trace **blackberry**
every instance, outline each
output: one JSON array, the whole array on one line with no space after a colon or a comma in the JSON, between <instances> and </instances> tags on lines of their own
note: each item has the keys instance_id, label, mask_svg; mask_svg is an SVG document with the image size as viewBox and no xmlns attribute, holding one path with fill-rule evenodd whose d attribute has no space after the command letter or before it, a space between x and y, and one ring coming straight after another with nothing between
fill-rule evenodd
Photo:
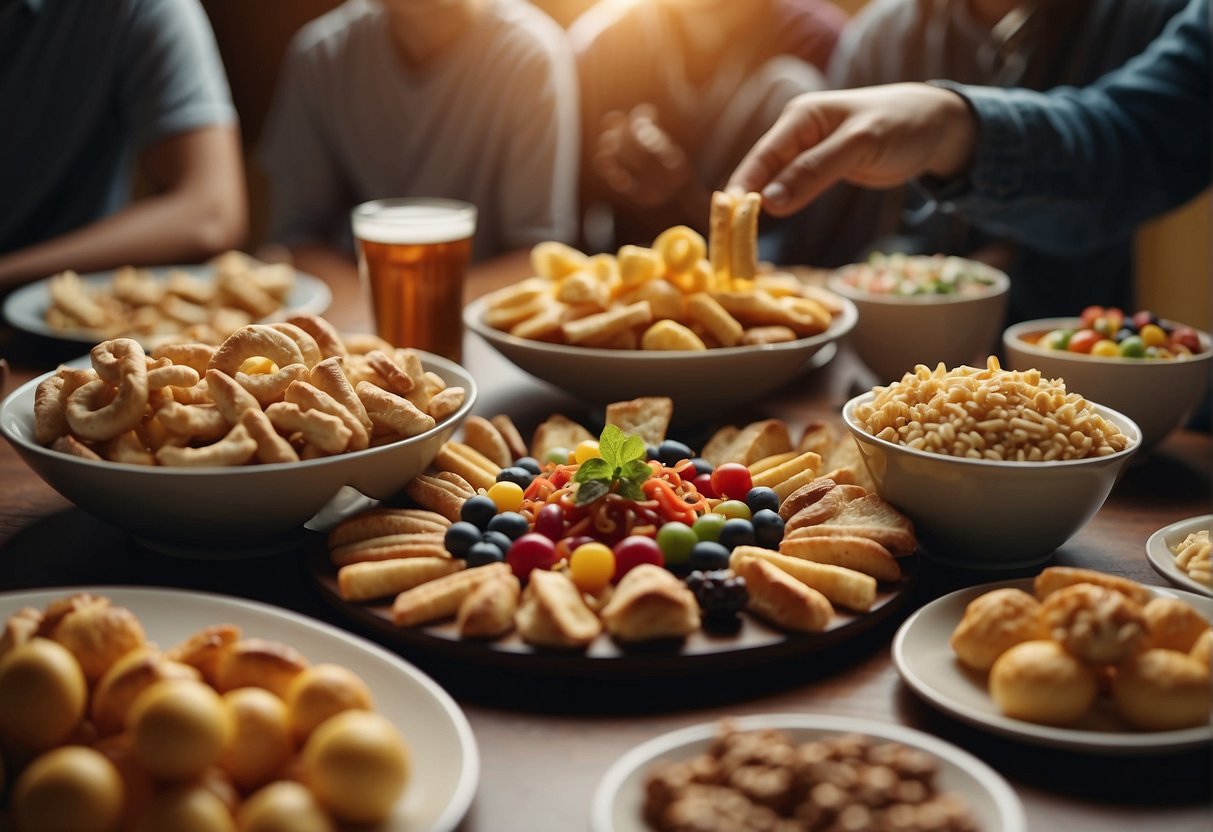
<instances>
[{"instance_id":1,"label":"blackberry","mask_svg":"<svg viewBox=\"0 0 1213 832\"><path fill-rule=\"evenodd\" d=\"M709 571L693 571L686 577L686 583L695 596L703 614L705 629L733 629L741 623L737 615L748 603L748 594L745 578L736 575L729 569Z\"/></svg>"}]
</instances>

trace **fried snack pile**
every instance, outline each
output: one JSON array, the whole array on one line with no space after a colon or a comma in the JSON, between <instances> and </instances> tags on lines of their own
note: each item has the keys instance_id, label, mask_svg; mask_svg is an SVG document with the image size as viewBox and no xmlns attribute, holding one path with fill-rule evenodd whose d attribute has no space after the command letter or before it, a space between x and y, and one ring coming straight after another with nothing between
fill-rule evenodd
<instances>
[{"instance_id":1,"label":"fried snack pile","mask_svg":"<svg viewBox=\"0 0 1213 832\"><path fill-rule=\"evenodd\" d=\"M1051 566L1035 578L1032 594L1016 588L999 588L970 601L949 642L963 666L987 675L990 694L1002 712L1019 720L1052 725L1075 725L1109 692L1114 711L1132 728L1149 731L1173 730L1208 724L1213 694L1210 678L1210 652L1213 647L1213 631L1208 620L1181 599L1154 595L1147 587L1125 578L1085 569Z\"/></svg>"},{"instance_id":2,"label":"fried snack pile","mask_svg":"<svg viewBox=\"0 0 1213 832\"><path fill-rule=\"evenodd\" d=\"M56 828L83 830L134 829L334 829L334 823L376 823L387 817L408 783L412 766L404 738L390 721L376 711L366 683L346 667L313 663L288 644L245 635L231 623L209 626L165 651L149 641L136 614L100 595L81 593L55 600L43 610L25 608L10 617L0 631L0 740L9 781L7 812L0 815L19 832Z\"/></svg>"},{"instance_id":3,"label":"fried snack pile","mask_svg":"<svg viewBox=\"0 0 1213 832\"><path fill-rule=\"evenodd\" d=\"M42 445L84 458L133 464L191 467L293 462L360 450L420 434L454 414L464 402L465 389L447 386L439 375L425 370L418 354L369 335L341 336L325 319L305 313L272 324L249 324L238 329L216 347L200 343L165 343L146 353L138 341L122 337L102 342L91 350L91 369L62 368L37 386L35 397L35 439Z\"/></svg>"},{"instance_id":4,"label":"fried snack pile","mask_svg":"<svg viewBox=\"0 0 1213 832\"><path fill-rule=\"evenodd\" d=\"M183 271L173 271L164 279L158 279L146 270L129 266L118 269L108 287L90 287L71 270L53 276L48 283L51 303L45 314L46 323L55 330L93 333L100 339L130 336L144 343L157 343L167 338L216 345L240 328L280 310L295 281L295 270L286 264L266 264L235 250L212 260L209 265L214 269L214 280L203 279Z\"/></svg>"},{"instance_id":5,"label":"fried snack pile","mask_svg":"<svg viewBox=\"0 0 1213 832\"><path fill-rule=\"evenodd\" d=\"M517 337L596 348L660 350L691 350L786 342L824 332L841 309L839 299L830 292L806 285L788 273L759 274L756 250L760 195L752 193L739 198L719 191L712 200L710 241L685 225L661 232L651 247L622 246L616 254L587 255L558 241L541 243L531 251L535 276L496 292L488 298L484 323Z\"/></svg>"},{"instance_id":6,"label":"fried snack pile","mask_svg":"<svg viewBox=\"0 0 1213 832\"><path fill-rule=\"evenodd\" d=\"M613 491L581 504L574 476L602 450L587 428L557 413L538 426L528 446L509 417L468 417L460 438L443 444L430 469L405 487L413 507L381 507L349 517L330 532L328 543L341 598L352 603L391 601L391 620L403 628L454 620L462 638L497 639L513 632L532 646L583 649L603 633L622 644L688 636L702 627L718 630L722 612L735 623L742 608L788 631L822 632L840 621L836 608L861 616L875 606L880 586L894 587L903 577L898 559L914 553L916 542L911 522L858 482L867 480L853 440L823 422L810 425L794 445L788 425L776 419L723 428L704 446L702 457L734 481L729 490L765 492L768 508L739 506L740 499L707 491L686 447L665 439L673 408L669 398L649 397L608 405L605 419L638 447L659 449L644 462L634 459L646 477L633 498ZM720 542L697 554L693 547L698 524L714 525ZM746 512L725 532L726 511Z\"/></svg>"},{"instance_id":7,"label":"fried snack pile","mask_svg":"<svg viewBox=\"0 0 1213 832\"><path fill-rule=\"evenodd\" d=\"M898 743L852 734L829 735L797 744L780 730L738 731L727 719L707 751L685 761L656 763L646 774L643 816L650 828L664 832L730 832L734 830L778 830L782 832L825 832L833 830L971 832L979 828L960 795L940 791L936 784L939 766L934 756Z\"/></svg>"},{"instance_id":8,"label":"fried snack pile","mask_svg":"<svg viewBox=\"0 0 1213 832\"><path fill-rule=\"evenodd\" d=\"M1203 529L1189 535L1183 540L1170 549L1175 558L1176 565L1190 577L1206 586L1213 587L1213 548L1210 541L1210 530Z\"/></svg>"}]
</instances>

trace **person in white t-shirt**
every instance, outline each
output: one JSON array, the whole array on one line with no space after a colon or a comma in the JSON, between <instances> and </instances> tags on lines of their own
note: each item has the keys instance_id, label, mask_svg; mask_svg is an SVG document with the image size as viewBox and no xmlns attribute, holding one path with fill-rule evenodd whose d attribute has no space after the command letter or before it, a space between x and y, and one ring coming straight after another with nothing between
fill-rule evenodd
<instances>
[{"instance_id":1,"label":"person in white t-shirt","mask_svg":"<svg viewBox=\"0 0 1213 832\"><path fill-rule=\"evenodd\" d=\"M472 258L481 260L549 240L572 241L575 229L578 110L574 63L561 29L542 12L521 0L349 0L301 29L288 48L259 155L272 180L269 242L287 247L299 268L325 274L353 270L350 209L364 200L393 197L441 197L470 201L479 211Z\"/></svg>"}]
</instances>

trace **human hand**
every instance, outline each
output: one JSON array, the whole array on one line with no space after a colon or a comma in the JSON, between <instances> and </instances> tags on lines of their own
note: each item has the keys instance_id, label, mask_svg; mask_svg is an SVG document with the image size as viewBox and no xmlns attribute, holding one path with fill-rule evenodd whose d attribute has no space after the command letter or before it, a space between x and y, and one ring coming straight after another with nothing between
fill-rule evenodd
<instances>
[{"instance_id":1,"label":"human hand","mask_svg":"<svg viewBox=\"0 0 1213 832\"><path fill-rule=\"evenodd\" d=\"M976 141L976 121L964 99L952 91L923 84L907 83L857 89L804 94L790 101L776 123L750 150L730 178L729 188L761 192L768 212L779 217L794 213L839 180L870 188L894 187L925 173L950 178L968 166Z\"/></svg>"},{"instance_id":2,"label":"human hand","mask_svg":"<svg viewBox=\"0 0 1213 832\"><path fill-rule=\"evenodd\" d=\"M693 182L694 172L689 157L656 122L656 112L652 106L641 104L628 113L613 111L604 115L593 158L593 167L615 195L643 208L655 208L675 202Z\"/></svg>"}]
</instances>

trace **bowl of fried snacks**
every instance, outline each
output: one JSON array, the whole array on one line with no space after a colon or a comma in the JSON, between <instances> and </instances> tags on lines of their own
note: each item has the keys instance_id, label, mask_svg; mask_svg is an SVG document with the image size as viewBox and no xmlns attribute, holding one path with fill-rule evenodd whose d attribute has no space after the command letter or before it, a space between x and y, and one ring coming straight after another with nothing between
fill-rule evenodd
<instances>
[{"instance_id":1,"label":"bowl of fried snacks","mask_svg":"<svg viewBox=\"0 0 1213 832\"><path fill-rule=\"evenodd\" d=\"M1141 445L1141 431L1129 417L1067 391L1064 381L1044 379L1038 371L1005 371L992 356L984 368L938 366L933 370L921 365L900 380L851 399L842 410L844 421L855 439L878 493L911 519L928 558L971 569L1012 569L1043 562L1092 518L1105 501L1131 457Z\"/></svg>"},{"instance_id":2,"label":"bowl of fried snacks","mask_svg":"<svg viewBox=\"0 0 1213 832\"><path fill-rule=\"evenodd\" d=\"M544 242L532 249L532 277L475 300L465 308L464 323L520 368L595 405L646 394L671 397L681 419L746 403L784 385L834 356L834 343L854 326L858 315L850 301L787 273L761 269L756 258L757 193L738 197L720 192L714 196L709 240L687 226L676 226L661 233L650 247L624 246L615 254L588 255L560 242Z\"/></svg>"},{"instance_id":3,"label":"bowl of fried snacks","mask_svg":"<svg viewBox=\"0 0 1213 832\"><path fill-rule=\"evenodd\" d=\"M146 352L134 339L111 339L94 346L86 362L63 366L16 389L0 406L0 430L29 466L57 491L83 509L121 527L156 549L185 551L211 557L236 557L297 544L304 525L347 486L374 500L390 497L430 464L440 446L469 413L477 395L473 378L457 364L421 351L397 349L373 335L340 335L325 319L305 313L279 323L245 325L216 347L200 344L165 344Z\"/></svg>"}]
</instances>

